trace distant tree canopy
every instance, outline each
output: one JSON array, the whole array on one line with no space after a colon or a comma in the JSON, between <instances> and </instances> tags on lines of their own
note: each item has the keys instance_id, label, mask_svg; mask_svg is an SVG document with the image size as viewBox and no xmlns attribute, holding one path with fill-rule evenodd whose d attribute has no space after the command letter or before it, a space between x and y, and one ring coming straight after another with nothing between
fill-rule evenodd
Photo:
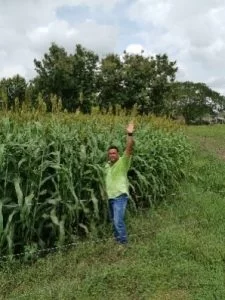
<instances>
[{"instance_id":1,"label":"distant tree canopy","mask_svg":"<svg viewBox=\"0 0 225 300\"><path fill-rule=\"evenodd\" d=\"M15 104L15 100L17 100L20 105L25 99L27 84L25 78L24 78L19 75L16 75L11 78L3 78L0 82L0 99L7 101L7 106L13 108Z\"/></svg>"},{"instance_id":2,"label":"distant tree canopy","mask_svg":"<svg viewBox=\"0 0 225 300\"><path fill-rule=\"evenodd\" d=\"M173 88L173 103L172 105L176 115L182 115L187 123L189 123L193 120L201 118L208 114L211 115L215 115L224 110L225 97L221 95L217 92L210 89L207 85L203 83L183 82L175 82Z\"/></svg>"},{"instance_id":3,"label":"distant tree canopy","mask_svg":"<svg viewBox=\"0 0 225 300\"><path fill-rule=\"evenodd\" d=\"M3 78L0 82L0 99L7 99L8 107L13 109L16 98L20 106L23 101L30 101L31 106L37 105L38 98L41 95L45 102L48 111L52 110L51 96L54 95L61 100L62 108L72 113L78 109L85 113L90 113L93 106L98 106L102 113L106 112L111 108L113 113L116 113L116 107L119 105L128 112L135 106L138 110L139 114L146 114L153 113L156 115L165 115L174 117L181 114L185 119L187 123L194 118L200 117L207 113L213 113L224 108L225 97L212 90L203 83L183 82L178 82L175 80L177 71L176 61L170 61L166 54L159 54L155 56L147 56L143 54L131 54L124 52L122 56L111 53L101 58L92 51L86 49L78 44L75 48L73 54L68 54L64 48L54 43L50 46L48 53L44 54L42 60L33 59L37 76L27 84L25 79L19 75L9 78Z\"/></svg>"},{"instance_id":4,"label":"distant tree canopy","mask_svg":"<svg viewBox=\"0 0 225 300\"><path fill-rule=\"evenodd\" d=\"M96 90L96 76L97 64L99 59L97 55L92 52L87 50L80 45L76 45L75 53L68 55L64 48L60 48L56 44L52 44L49 49L49 53L45 54L42 61L34 60L35 69L39 75L33 80L34 85L39 92L41 92L45 99L49 98L50 94L54 94L61 98L64 110L65 109L71 112L75 111L78 107L85 111L90 109L91 100ZM81 99L81 95L83 95L83 99Z\"/></svg>"}]
</instances>

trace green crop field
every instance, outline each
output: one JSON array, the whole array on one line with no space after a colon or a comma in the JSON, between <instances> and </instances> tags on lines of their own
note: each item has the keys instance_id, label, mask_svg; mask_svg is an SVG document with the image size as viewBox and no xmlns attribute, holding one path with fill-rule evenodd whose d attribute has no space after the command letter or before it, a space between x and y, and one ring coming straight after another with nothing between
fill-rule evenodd
<instances>
[{"instance_id":1,"label":"green crop field","mask_svg":"<svg viewBox=\"0 0 225 300\"><path fill-rule=\"evenodd\" d=\"M119 117L97 116L89 117L63 114L38 117L34 119L30 116L23 119L18 115L1 117L0 124L0 247L2 255L11 255L23 252L29 252L76 242L78 238L87 235L104 235L104 227L107 227L107 201L104 186L104 167L107 159L106 152L109 145L114 144L118 145L122 153L126 143L125 126L129 119L123 116ZM160 120L165 123L164 129L160 128L160 121L150 122L149 118L136 118L135 150L132 166L129 174L131 199L130 211L147 207L163 198L169 191L173 191L178 185L180 179L185 176L184 171L190 152L190 147L182 134L168 122Z\"/></svg>"},{"instance_id":2,"label":"green crop field","mask_svg":"<svg viewBox=\"0 0 225 300\"><path fill-rule=\"evenodd\" d=\"M225 249L225 185L224 181L225 165L223 154L225 130L223 125L195 127L180 127L166 120L149 117L142 118L136 117L135 148L131 169L129 174L131 195L127 215L127 224L129 236L129 246L122 252L112 240L110 226L107 219L107 203L104 190L104 166L106 159L106 149L110 143L117 144L122 152L125 144L125 134L124 129L130 118L126 117L95 116L63 115L56 115L36 117L5 116L1 118L0 136L1 146L0 192L1 198L0 215L1 243L0 298L5 299L149 299L157 300L188 299L204 300L223 299L225 294L225 273L224 269ZM56 253L45 256L36 254L45 249L63 246L77 241L77 246L60 248Z\"/></svg>"}]
</instances>

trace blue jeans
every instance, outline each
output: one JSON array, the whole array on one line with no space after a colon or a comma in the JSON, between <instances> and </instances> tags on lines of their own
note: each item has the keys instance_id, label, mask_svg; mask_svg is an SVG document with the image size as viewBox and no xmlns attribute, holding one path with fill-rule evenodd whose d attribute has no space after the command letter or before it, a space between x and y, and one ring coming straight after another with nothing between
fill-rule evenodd
<instances>
[{"instance_id":1,"label":"blue jeans","mask_svg":"<svg viewBox=\"0 0 225 300\"><path fill-rule=\"evenodd\" d=\"M109 213L111 221L112 221L114 233L115 238L118 243L125 244L127 243L127 237L126 228L124 220L125 212L127 204L128 199L128 195L127 194L123 194L113 199L109 199Z\"/></svg>"}]
</instances>

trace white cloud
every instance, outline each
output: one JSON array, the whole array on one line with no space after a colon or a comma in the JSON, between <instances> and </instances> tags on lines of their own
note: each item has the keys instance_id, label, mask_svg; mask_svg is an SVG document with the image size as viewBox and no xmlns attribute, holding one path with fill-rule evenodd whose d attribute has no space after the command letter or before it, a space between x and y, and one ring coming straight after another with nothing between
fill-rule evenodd
<instances>
[{"instance_id":1,"label":"white cloud","mask_svg":"<svg viewBox=\"0 0 225 300\"><path fill-rule=\"evenodd\" d=\"M130 6L128 13L130 19L138 23L142 30L143 46L157 53L162 52L168 53L170 58L177 60L179 68L182 65L182 72L178 73L178 79L207 82L210 82L209 78L213 76L219 78L220 86L216 87L225 93L224 81L223 80L224 77L221 71L225 69L225 4L224 0L200 0L196 1L176 0L135 0ZM149 28L152 30L147 30Z\"/></svg>"},{"instance_id":2,"label":"white cloud","mask_svg":"<svg viewBox=\"0 0 225 300\"><path fill-rule=\"evenodd\" d=\"M126 52L132 54L142 54L143 52L144 51L145 51L144 47L140 44L129 44L126 49Z\"/></svg>"},{"instance_id":3,"label":"white cloud","mask_svg":"<svg viewBox=\"0 0 225 300\"><path fill-rule=\"evenodd\" d=\"M117 39L118 29L109 25L99 24L95 21L85 20L78 24L72 25L66 20L61 20L57 18L57 9L67 5L75 6L80 5L84 5L93 9L99 9L109 12L119 0L113 0L109 1L101 0L50 0L46 1L40 0L25 0L21 1L9 0L0 0L0 37L0 78L6 76L11 76L17 73L29 79L35 75L34 66L33 62L34 58L40 59L50 46L51 42L56 42L60 46L64 47L69 52L74 50L76 44L78 43L99 53L111 52L115 50Z\"/></svg>"},{"instance_id":4,"label":"white cloud","mask_svg":"<svg viewBox=\"0 0 225 300\"><path fill-rule=\"evenodd\" d=\"M225 63L225 0L131 0L47 0L23 0L19 1L13 0L0 0L0 78L4 76L11 76L15 73L19 73L29 79L35 75L33 58L41 59L53 41L65 48L69 52L73 51L75 44L79 43L101 54L115 51L125 45L128 52L133 53L140 53L143 48L145 54L152 55L159 53L167 53L170 60L176 60L179 68L178 75L178 80L185 80L205 82L214 88L225 93L224 75ZM81 5L87 11L87 17L77 22L75 17L72 24L66 17L59 19L57 12L64 7L71 8ZM90 18L88 11L97 17ZM116 7L120 8L115 12ZM125 33L120 35L120 31Z\"/></svg>"},{"instance_id":5,"label":"white cloud","mask_svg":"<svg viewBox=\"0 0 225 300\"><path fill-rule=\"evenodd\" d=\"M67 51L71 52L75 49L75 44L79 43L83 46L91 49L101 54L109 52L115 49L117 37L117 29L111 26L101 25L97 24L95 21L89 20L85 22L79 24L75 27L71 27L66 21L57 20L44 27L39 27L32 31L28 32L27 36L33 48L40 53L43 53L47 48L50 42L54 42L58 44L63 46Z\"/></svg>"}]
</instances>

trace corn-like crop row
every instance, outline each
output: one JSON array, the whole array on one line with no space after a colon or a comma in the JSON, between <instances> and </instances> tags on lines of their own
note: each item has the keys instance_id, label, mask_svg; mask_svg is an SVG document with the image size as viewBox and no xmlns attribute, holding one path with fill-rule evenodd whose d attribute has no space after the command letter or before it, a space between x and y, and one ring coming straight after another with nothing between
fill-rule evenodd
<instances>
[{"instance_id":1,"label":"corn-like crop row","mask_svg":"<svg viewBox=\"0 0 225 300\"><path fill-rule=\"evenodd\" d=\"M106 160L106 151L109 145L114 144L118 145L122 153L125 146L126 137L124 129L128 118L124 117L104 117L100 116L88 117L72 115L64 117L57 115L32 120L28 118L24 121L15 118L3 116L0 121L0 255L6 255L57 246L76 241L78 236L83 235L95 229L96 232L101 231L108 219L107 208L107 201L104 188L104 168ZM130 208L147 207L153 202L157 202L178 185L180 180L184 175L185 166L190 156L190 148L182 134L176 131L156 129L149 118L136 118L135 146L132 167L129 173L131 198Z\"/></svg>"}]
</instances>

